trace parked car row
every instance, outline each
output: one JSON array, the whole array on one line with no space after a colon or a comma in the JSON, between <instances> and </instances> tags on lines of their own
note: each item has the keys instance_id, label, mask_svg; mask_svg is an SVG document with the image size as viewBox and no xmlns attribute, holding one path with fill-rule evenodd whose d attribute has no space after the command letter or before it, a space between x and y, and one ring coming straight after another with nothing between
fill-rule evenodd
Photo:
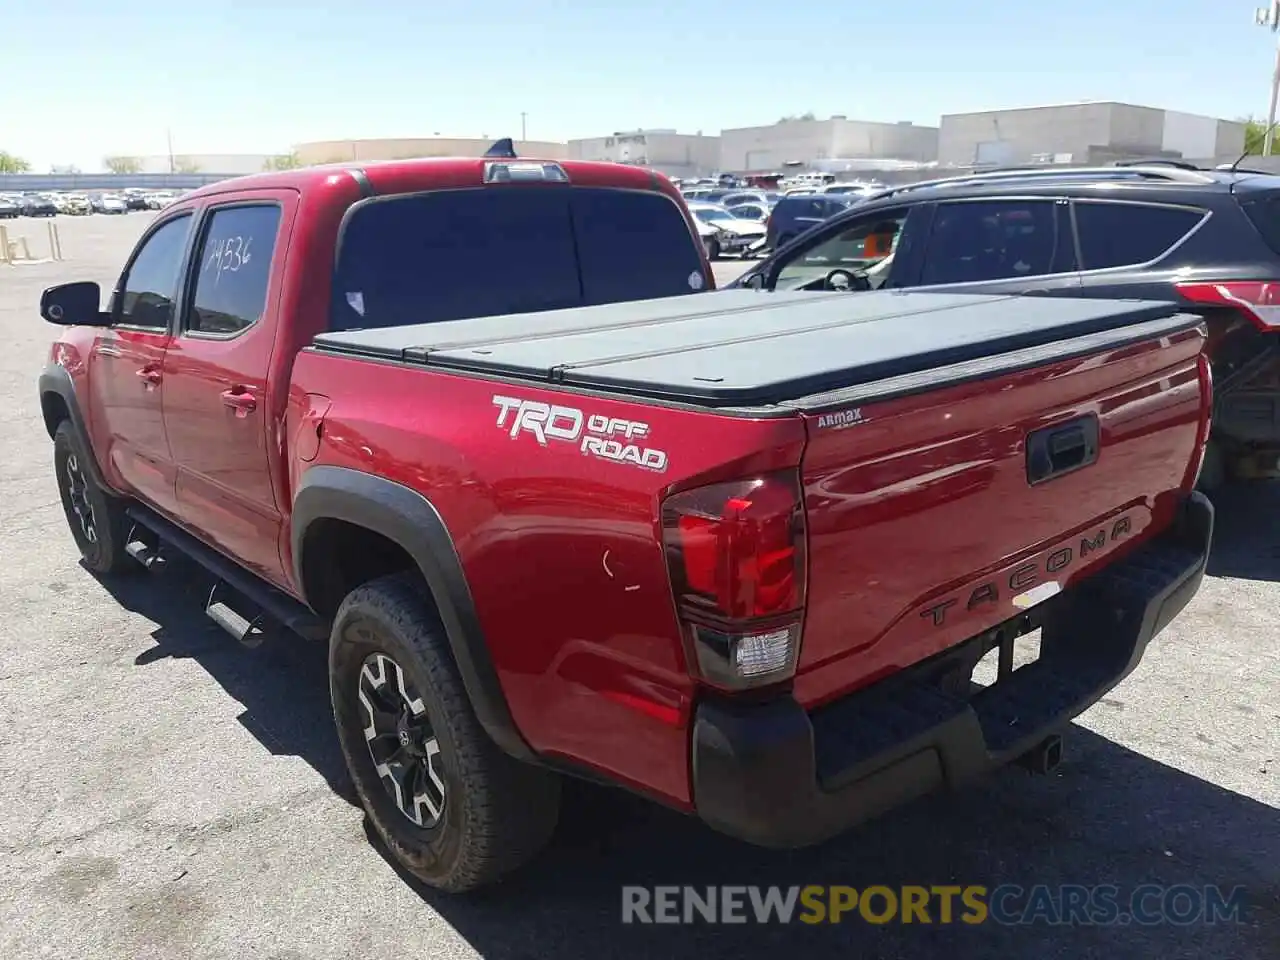
<instances>
[{"instance_id":1,"label":"parked car row","mask_svg":"<svg viewBox=\"0 0 1280 960\"><path fill-rule=\"evenodd\" d=\"M138 188L128 188L121 191L97 191L82 193L62 191L33 191L22 193L0 193L0 218L14 219L20 216L37 217L52 217L58 215L122 214L132 211L159 210L176 200L181 194L174 191L155 191Z\"/></svg>"}]
</instances>

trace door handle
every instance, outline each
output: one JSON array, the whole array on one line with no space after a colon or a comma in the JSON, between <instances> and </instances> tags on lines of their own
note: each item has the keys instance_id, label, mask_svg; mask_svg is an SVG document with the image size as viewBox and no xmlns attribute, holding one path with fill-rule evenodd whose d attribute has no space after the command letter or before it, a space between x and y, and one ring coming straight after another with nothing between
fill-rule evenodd
<instances>
[{"instance_id":1,"label":"door handle","mask_svg":"<svg viewBox=\"0 0 1280 960\"><path fill-rule=\"evenodd\" d=\"M251 392L238 388L236 389L229 389L221 393L221 398L224 405L234 410L237 417L243 418L256 409L256 398Z\"/></svg>"},{"instance_id":2,"label":"door handle","mask_svg":"<svg viewBox=\"0 0 1280 960\"><path fill-rule=\"evenodd\" d=\"M143 382L144 388L149 389L159 385L161 381L161 372L157 369L153 367L145 367L135 371L135 375Z\"/></svg>"}]
</instances>

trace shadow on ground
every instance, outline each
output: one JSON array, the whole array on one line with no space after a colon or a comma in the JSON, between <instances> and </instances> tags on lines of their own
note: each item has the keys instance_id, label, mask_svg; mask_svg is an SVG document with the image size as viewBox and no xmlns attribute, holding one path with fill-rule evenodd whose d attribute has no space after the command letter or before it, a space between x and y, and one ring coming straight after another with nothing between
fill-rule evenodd
<instances>
[{"instance_id":1,"label":"shadow on ground","mask_svg":"<svg viewBox=\"0 0 1280 960\"><path fill-rule=\"evenodd\" d=\"M139 668L165 658L193 659L244 708L238 721L274 755L296 755L314 768L340 797L358 805L333 729L328 690L327 651L322 644L310 644L287 632L255 649L245 649L202 614L213 580L200 567L180 556L169 560L163 573L119 576L99 580L119 604L158 624L151 636L156 645L134 658Z\"/></svg>"},{"instance_id":2,"label":"shadow on ground","mask_svg":"<svg viewBox=\"0 0 1280 960\"><path fill-rule=\"evenodd\" d=\"M1207 571L1211 576L1270 581L1280 581L1280 482L1233 483L1213 493L1211 499L1215 508L1215 526L1213 547Z\"/></svg>"},{"instance_id":3,"label":"shadow on ground","mask_svg":"<svg viewBox=\"0 0 1280 960\"><path fill-rule=\"evenodd\" d=\"M400 876L486 958L606 957L610 960L735 957L773 960L791 950L810 957L976 960L991 958L1215 958L1273 960L1280 955L1280 811L1168 767L1075 726L1067 734L1066 762L1052 775L1040 778L1012 768L960 794L928 798L815 849L790 852L762 851L717 835L698 822L624 793L576 782L567 786L560 828L550 848L529 867L492 891L468 897L445 896ZM855 917L838 926L621 926L622 885L659 885L957 885L1116 884L1126 891L1142 884L1245 887L1247 899L1242 924L1101 927L921 925L870 925ZM209 580L180 559L160 576L115 578L104 583L119 602L158 624L155 647L136 658L139 667L166 657L193 658L245 709L239 719L271 753L300 756L340 794L355 803L331 724L324 648L292 638L275 639L255 650L242 649L201 616ZM1253 533L1260 525L1247 521L1255 491L1219 507L1220 530ZM1240 576L1244 558L1228 540L1218 575ZM1271 569L1261 561L1251 571L1258 577Z\"/></svg>"}]
</instances>

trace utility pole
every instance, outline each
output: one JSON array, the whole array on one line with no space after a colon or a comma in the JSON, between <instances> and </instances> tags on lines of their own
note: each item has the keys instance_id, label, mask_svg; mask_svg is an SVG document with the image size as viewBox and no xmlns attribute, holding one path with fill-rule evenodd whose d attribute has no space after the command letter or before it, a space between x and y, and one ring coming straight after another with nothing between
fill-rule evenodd
<instances>
[{"instance_id":1,"label":"utility pole","mask_svg":"<svg viewBox=\"0 0 1280 960\"><path fill-rule=\"evenodd\" d=\"M522 111L520 115L521 117L521 142L527 140L526 129L526 123L527 113ZM1280 6L1280 0L1275 0L1278 6Z\"/></svg>"},{"instance_id":2,"label":"utility pole","mask_svg":"<svg viewBox=\"0 0 1280 960\"><path fill-rule=\"evenodd\" d=\"M1264 140L1263 155L1268 157L1272 152L1277 110L1277 103L1280 98L1280 42L1277 42L1276 58L1273 70L1267 124ZM1273 35L1280 33L1280 0L1272 0L1269 6L1255 8L1255 24L1269 28Z\"/></svg>"},{"instance_id":3,"label":"utility pole","mask_svg":"<svg viewBox=\"0 0 1280 960\"><path fill-rule=\"evenodd\" d=\"M172 142L171 129L166 127L166 136L168 153L169 171L171 174L175 172L175 161Z\"/></svg>"}]
</instances>

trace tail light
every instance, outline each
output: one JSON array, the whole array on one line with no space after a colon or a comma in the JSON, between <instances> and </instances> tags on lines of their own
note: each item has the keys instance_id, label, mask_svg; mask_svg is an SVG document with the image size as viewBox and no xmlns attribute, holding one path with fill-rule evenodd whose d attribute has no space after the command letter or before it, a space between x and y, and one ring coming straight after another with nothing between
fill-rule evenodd
<instances>
[{"instance_id":1,"label":"tail light","mask_svg":"<svg viewBox=\"0 0 1280 960\"><path fill-rule=\"evenodd\" d=\"M1174 287L1185 297L1198 304L1231 308L1239 310L1264 332L1280 329L1280 281L1210 281L1206 282L1177 282Z\"/></svg>"},{"instance_id":2,"label":"tail light","mask_svg":"<svg viewBox=\"0 0 1280 960\"><path fill-rule=\"evenodd\" d=\"M799 651L805 593L806 542L800 482L794 472L784 472L698 488L672 496L664 503L662 517L664 542L674 597L691 666L706 682L728 690L747 689L786 680L794 674Z\"/></svg>"}]
</instances>

